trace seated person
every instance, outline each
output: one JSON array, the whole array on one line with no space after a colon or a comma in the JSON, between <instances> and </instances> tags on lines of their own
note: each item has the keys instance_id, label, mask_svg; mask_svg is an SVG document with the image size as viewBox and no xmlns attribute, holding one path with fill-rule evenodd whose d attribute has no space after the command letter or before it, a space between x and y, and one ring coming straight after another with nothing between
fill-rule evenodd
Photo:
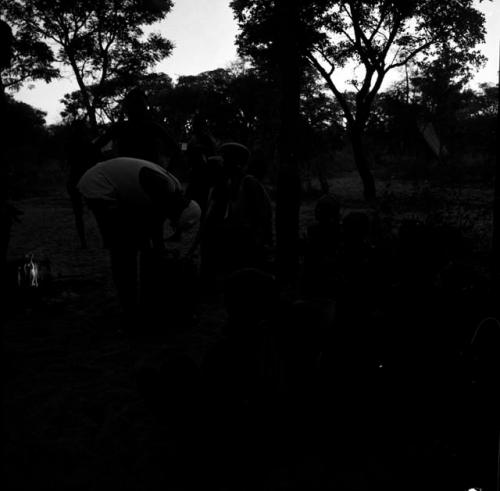
<instances>
[{"instance_id":1,"label":"seated person","mask_svg":"<svg viewBox=\"0 0 500 491\"><path fill-rule=\"evenodd\" d=\"M256 457L260 459L268 449L266 445L262 445L262 436L269 440L274 427L272 423L279 376L279 365L274 345L272 323L278 295L276 280L272 275L254 268L245 268L229 275L225 283L224 295L227 319L223 327L223 337L206 354L201 367L205 390L207 419L211 428L207 430L213 434L207 437L213 442L212 451L219 455L218 460L225 462L229 459L239 459L233 465L247 465ZM259 445L258 451L254 445Z\"/></svg>"},{"instance_id":2,"label":"seated person","mask_svg":"<svg viewBox=\"0 0 500 491\"><path fill-rule=\"evenodd\" d=\"M211 388L210 393L221 398L227 398L239 405L249 401L263 388L259 381L264 375L259 359L261 352L262 344L270 333L268 329L277 300L277 287L275 278L271 275L255 268L244 268L229 275L225 283L224 296L227 319L223 329L223 337L206 356L203 365L203 372L208 384Z\"/></svg>"},{"instance_id":3,"label":"seated person","mask_svg":"<svg viewBox=\"0 0 500 491\"><path fill-rule=\"evenodd\" d=\"M303 249L304 259L302 275L302 293L307 296L324 296L331 297L335 295L335 284L336 266L340 237L340 204L332 195L325 195L317 201L315 208L315 216L316 222L308 227Z\"/></svg>"}]
</instances>

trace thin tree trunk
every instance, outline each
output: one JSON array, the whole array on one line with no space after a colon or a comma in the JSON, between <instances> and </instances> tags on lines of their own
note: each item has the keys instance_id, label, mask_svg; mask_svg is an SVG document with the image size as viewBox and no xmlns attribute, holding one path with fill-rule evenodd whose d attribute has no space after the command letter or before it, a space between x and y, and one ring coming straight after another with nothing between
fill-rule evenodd
<instances>
[{"instance_id":1,"label":"thin tree trunk","mask_svg":"<svg viewBox=\"0 0 500 491\"><path fill-rule=\"evenodd\" d=\"M493 232L492 253L493 279L494 289L496 293L500 293L500 142L497 137L496 158L496 167L495 180L493 214ZM499 87L497 96L498 98L497 127L497 133L500 126L500 65L499 67Z\"/></svg>"},{"instance_id":2,"label":"thin tree trunk","mask_svg":"<svg viewBox=\"0 0 500 491\"><path fill-rule=\"evenodd\" d=\"M369 167L368 159L367 158L363 138L363 131L356 125L349 129L355 164L363 184L364 196L366 200L372 200L376 198L376 191L374 179Z\"/></svg>"},{"instance_id":3,"label":"thin tree trunk","mask_svg":"<svg viewBox=\"0 0 500 491\"><path fill-rule=\"evenodd\" d=\"M299 259L299 217L301 188L298 167L297 154L297 143L300 97L300 53L295 39L296 27L299 21L297 0L280 0L277 5L278 14L282 24L277 40L277 54L279 62L279 74L281 93L279 141L278 145L279 165L277 184L276 221L276 262L278 275L285 281L293 280L298 273Z\"/></svg>"},{"instance_id":4,"label":"thin tree trunk","mask_svg":"<svg viewBox=\"0 0 500 491\"><path fill-rule=\"evenodd\" d=\"M82 95L83 103L89 117L89 121L91 128L95 133L97 130L97 121L96 116L95 109L91 102L87 86L86 86L75 61L69 55L68 57Z\"/></svg>"},{"instance_id":5,"label":"thin tree trunk","mask_svg":"<svg viewBox=\"0 0 500 491\"><path fill-rule=\"evenodd\" d=\"M320 184L321 191L323 195L329 194L330 190L330 185L328 179L328 175L326 162L327 161L323 160L320 162L318 162L317 167L317 171L318 177Z\"/></svg>"}]
</instances>

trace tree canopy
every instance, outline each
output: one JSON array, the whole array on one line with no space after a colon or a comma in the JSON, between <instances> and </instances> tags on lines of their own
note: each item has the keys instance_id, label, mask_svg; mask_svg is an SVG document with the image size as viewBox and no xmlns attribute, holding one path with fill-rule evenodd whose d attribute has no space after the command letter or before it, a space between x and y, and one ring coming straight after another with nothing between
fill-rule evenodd
<instances>
[{"instance_id":1,"label":"tree canopy","mask_svg":"<svg viewBox=\"0 0 500 491\"><path fill-rule=\"evenodd\" d=\"M170 54L173 44L158 33L144 34L144 27L161 20L170 10L173 4L172 0L74 0L70 2L63 0L0 0L2 14L13 29L15 38L13 67L8 74L8 84L17 86L27 80L41 78L48 80L63 74L62 68L69 66L78 84L82 101L92 124L96 125L96 109L99 105L101 97L108 96L111 87L117 90L134 84L137 78L158 62Z\"/></svg>"},{"instance_id":2,"label":"tree canopy","mask_svg":"<svg viewBox=\"0 0 500 491\"><path fill-rule=\"evenodd\" d=\"M409 61L414 60L424 66L444 52L457 64L465 77L485 60L475 45L485 40L484 15L474 7L474 0L458 0L447 2L436 0L315 0L311 1L299 0L301 25L297 32L297 42L288 48L298 50L313 67L342 107L353 142L356 163L364 184L366 197L374 197L375 190L362 145L362 135L367 124L374 101L388 72L406 65ZM241 29L237 40L240 53L258 60L273 58L273 33L279 24L273 4L265 0L233 0L231 4ZM354 63L362 68L350 82L356 92L352 103L341 88L337 72L350 63Z\"/></svg>"}]
</instances>

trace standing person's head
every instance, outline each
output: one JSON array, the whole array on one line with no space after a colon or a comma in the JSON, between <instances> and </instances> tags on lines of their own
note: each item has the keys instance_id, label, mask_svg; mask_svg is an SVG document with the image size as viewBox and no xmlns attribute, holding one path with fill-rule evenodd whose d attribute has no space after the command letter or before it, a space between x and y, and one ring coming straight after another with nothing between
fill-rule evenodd
<instances>
[{"instance_id":1,"label":"standing person's head","mask_svg":"<svg viewBox=\"0 0 500 491\"><path fill-rule=\"evenodd\" d=\"M330 195L323 195L317 202L314 210L316 221L321 225L335 225L339 223L340 219L340 204L337 199Z\"/></svg>"},{"instance_id":2,"label":"standing person's head","mask_svg":"<svg viewBox=\"0 0 500 491\"><path fill-rule=\"evenodd\" d=\"M197 153L201 151L206 157L212 156L216 154L216 144L215 139L211 133L207 120L200 112L196 112L191 121L191 132L192 136L189 145L191 151L195 150Z\"/></svg>"},{"instance_id":3,"label":"standing person's head","mask_svg":"<svg viewBox=\"0 0 500 491\"><path fill-rule=\"evenodd\" d=\"M198 136L206 134L208 131L208 124L206 119L200 112L196 112L193 117L191 121L191 129L193 134Z\"/></svg>"},{"instance_id":4,"label":"standing person's head","mask_svg":"<svg viewBox=\"0 0 500 491\"><path fill-rule=\"evenodd\" d=\"M219 149L219 152L223 160L225 172L229 176L244 175L247 171L250 153L246 146L235 142L229 142L221 145Z\"/></svg>"},{"instance_id":5,"label":"standing person's head","mask_svg":"<svg viewBox=\"0 0 500 491\"><path fill-rule=\"evenodd\" d=\"M127 93L123 101L123 108L126 115L129 120L134 120L143 119L147 115L149 110L147 97L144 91L140 87L135 87Z\"/></svg>"},{"instance_id":6,"label":"standing person's head","mask_svg":"<svg viewBox=\"0 0 500 491\"><path fill-rule=\"evenodd\" d=\"M355 211L357 212L351 212L345 216L342 223L345 241L349 244L360 245L364 243L368 238L370 231L370 221L367 213Z\"/></svg>"},{"instance_id":7,"label":"standing person's head","mask_svg":"<svg viewBox=\"0 0 500 491\"><path fill-rule=\"evenodd\" d=\"M252 151L252 156L250 160L249 166L248 173L252 175L261 181L264 179L268 171L269 163L268 159L265 154L264 150L261 148L257 148Z\"/></svg>"}]
</instances>

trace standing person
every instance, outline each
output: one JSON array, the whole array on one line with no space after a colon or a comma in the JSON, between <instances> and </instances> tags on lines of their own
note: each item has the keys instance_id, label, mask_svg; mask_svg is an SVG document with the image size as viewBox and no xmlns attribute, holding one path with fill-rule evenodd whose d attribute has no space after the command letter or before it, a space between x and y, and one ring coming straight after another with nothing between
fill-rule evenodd
<instances>
[{"instance_id":1,"label":"standing person","mask_svg":"<svg viewBox=\"0 0 500 491\"><path fill-rule=\"evenodd\" d=\"M223 144L220 148L220 153L223 159L225 172L228 177L229 197L225 219L226 241L230 271L244 267L264 267L267 250L273 243L273 233L272 220L273 214L271 200L266 190L260 181L254 176L248 173L248 165L250 154L248 148L243 145L231 142Z\"/></svg>"},{"instance_id":2,"label":"standing person","mask_svg":"<svg viewBox=\"0 0 500 491\"><path fill-rule=\"evenodd\" d=\"M78 184L78 188L86 200L96 219L103 239L104 247L109 249L112 273L121 305L125 314L132 314L131 321L138 310L139 305L138 290L138 276L137 257L150 249L162 248L162 238L158 238L157 232L167 218L175 228L185 230L193 226L199 221L200 209L197 203L184 197L180 183L176 177L156 164L144 160L121 157L101 162L92 167L83 175Z\"/></svg>"},{"instance_id":3,"label":"standing person","mask_svg":"<svg viewBox=\"0 0 500 491\"><path fill-rule=\"evenodd\" d=\"M219 272L228 273L244 267L264 267L268 247L272 244L272 205L268 194L258 179L247 173L248 163L250 153L247 147L239 143L232 142L221 145L219 152L223 162L221 174L211 192L201 234L201 269L202 279L211 285Z\"/></svg>"},{"instance_id":4,"label":"standing person","mask_svg":"<svg viewBox=\"0 0 500 491\"><path fill-rule=\"evenodd\" d=\"M8 242L10 231L11 220L8 212L7 197L7 172L2 149L0 167L1 176L0 203L1 233L2 265L2 274L4 271ZM13 36L10 26L2 20L0 20L0 70L2 71L9 68L11 64ZM2 78L0 76L0 128L3 135L4 126L6 123L5 118L7 102Z\"/></svg>"},{"instance_id":5,"label":"standing person","mask_svg":"<svg viewBox=\"0 0 500 491\"><path fill-rule=\"evenodd\" d=\"M13 222L19 212L8 202L8 172L7 165L5 161L4 150L2 146L0 152L0 232L1 236L0 241L1 255L0 278L5 278L5 271L7 256L7 252L10 235L10 230ZM12 49L14 39L10 26L2 20L0 20L0 71L2 71L11 67ZM4 131L7 122L5 118L7 101L2 80L0 76L0 129L2 135Z\"/></svg>"},{"instance_id":6,"label":"standing person","mask_svg":"<svg viewBox=\"0 0 500 491\"><path fill-rule=\"evenodd\" d=\"M216 141L210 131L206 120L198 113L193 117L192 124L192 135L187 146L187 156L189 172L189 183L186 192L187 196L196 201L200 206L205 213L208 202L208 198L210 190L214 183L213 168L210 159L217 154Z\"/></svg>"},{"instance_id":7,"label":"standing person","mask_svg":"<svg viewBox=\"0 0 500 491\"><path fill-rule=\"evenodd\" d=\"M81 248L86 250L87 246L83 216L83 198L77 187L78 182L84 173L93 165L97 162L98 156L93 145L89 128L83 120L75 120L71 125L69 137L67 141L66 156L66 161L68 169L68 176L66 185L68 194L70 198L75 219L75 224L79 239Z\"/></svg>"},{"instance_id":8,"label":"standing person","mask_svg":"<svg viewBox=\"0 0 500 491\"><path fill-rule=\"evenodd\" d=\"M155 163L164 168L168 167L172 159L178 158L180 150L178 145L163 125L155 121L149 109L147 97L141 88L136 87L128 92L123 101L123 113L126 118L114 124L94 143L99 150L111 142L113 143L113 154L117 157L126 157L140 159Z\"/></svg>"},{"instance_id":9,"label":"standing person","mask_svg":"<svg viewBox=\"0 0 500 491\"><path fill-rule=\"evenodd\" d=\"M331 298L335 295L338 284L338 256L340 241L340 204L334 196L326 194L317 201L314 212L316 221L307 228L307 234L304 241L303 256L303 265L301 279L302 294L307 297L322 297Z\"/></svg>"}]
</instances>

